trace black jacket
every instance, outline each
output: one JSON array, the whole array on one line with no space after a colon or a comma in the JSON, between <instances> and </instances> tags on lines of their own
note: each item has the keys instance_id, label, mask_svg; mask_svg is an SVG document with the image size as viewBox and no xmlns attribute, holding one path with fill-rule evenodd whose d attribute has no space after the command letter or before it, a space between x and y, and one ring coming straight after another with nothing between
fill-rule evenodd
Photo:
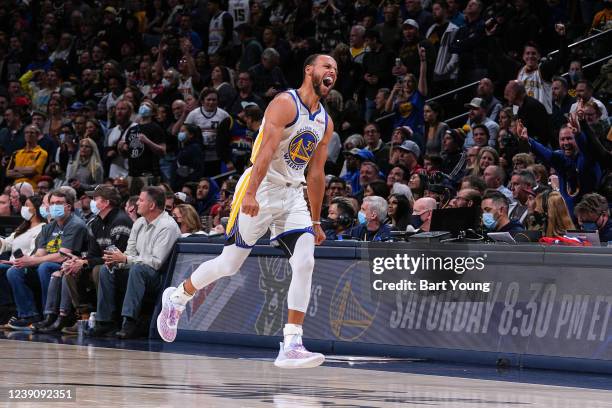
<instances>
[{"instance_id":1,"label":"black jacket","mask_svg":"<svg viewBox=\"0 0 612 408\"><path fill-rule=\"evenodd\" d=\"M128 241L133 223L131 219L122 209L114 208L107 215L103 220L100 216L96 216L88 225L88 250L86 258L90 267L103 264L104 262L102 258L105 249L113 245L123 252L126 250Z\"/></svg>"}]
</instances>

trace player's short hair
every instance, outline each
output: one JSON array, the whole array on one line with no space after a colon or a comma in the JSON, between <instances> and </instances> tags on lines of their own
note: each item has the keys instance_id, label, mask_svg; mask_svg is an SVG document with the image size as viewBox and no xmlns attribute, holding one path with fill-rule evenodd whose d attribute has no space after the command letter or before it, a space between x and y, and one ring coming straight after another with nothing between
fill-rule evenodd
<instances>
[{"instance_id":1,"label":"player's short hair","mask_svg":"<svg viewBox=\"0 0 612 408\"><path fill-rule=\"evenodd\" d=\"M315 62L319 56L323 55L324 54L315 53L317 54L312 54L305 59L303 66L303 72L305 76L305 69L309 66L311 66L315 64Z\"/></svg>"}]
</instances>

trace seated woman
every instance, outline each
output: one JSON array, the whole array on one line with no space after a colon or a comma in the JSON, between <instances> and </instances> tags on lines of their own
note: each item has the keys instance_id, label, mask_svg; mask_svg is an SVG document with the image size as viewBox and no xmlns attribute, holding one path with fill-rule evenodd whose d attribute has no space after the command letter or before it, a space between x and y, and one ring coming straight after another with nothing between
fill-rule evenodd
<instances>
[{"instance_id":1,"label":"seated woman","mask_svg":"<svg viewBox=\"0 0 612 408\"><path fill-rule=\"evenodd\" d=\"M402 194L390 194L388 201L388 217L386 221L386 224L390 225L392 230L405 231L410 222L412 211L410 203L407 197Z\"/></svg>"},{"instance_id":2,"label":"seated woman","mask_svg":"<svg viewBox=\"0 0 612 408\"><path fill-rule=\"evenodd\" d=\"M70 163L67 170L66 179L70 185L76 190L86 191L91 190L97 185L102 183L104 175L103 166L96 143L93 139L85 138L79 142L79 154L75 160Z\"/></svg>"},{"instance_id":3,"label":"seated woman","mask_svg":"<svg viewBox=\"0 0 612 408\"><path fill-rule=\"evenodd\" d=\"M46 221L41 215L39 211L42 203L42 198L38 195L33 195L26 199L21 208L21 215L24 220L10 236L6 238L0 238L0 253L10 252L10 259L0 261L0 306L10 306L12 303L11 289L6 277L6 272L11 268L15 258L24 255L29 255L33 253L36 247L35 242L37 237ZM7 323L4 320L1 324Z\"/></svg>"},{"instance_id":4,"label":"seated woman","mask_svg":"<svg viewBox=\"0 0 612 408\"><path fill-rule=\"evenodd\" d=\"M172 216L176 221L179 226L181 233L181 238L188 237L192 235L199 235L204 234L202 223L198 215L193 206L186 204L178 204L172 211Z\"/></svg>"},{"instance_id":5,"label":"seated woman","mask_svg":"<svg viewBox=\"0 0 612 408\"><path fill-rule=\"evenodd\" d=\"M526 220L527 230L542 231L543 236L549 237L562 236L568 231L576 229L568 210L567 206L563 198L559 192L547 190L537 195L535 198L528 201L528 207L529 215Z\"/></svg>"}]
</instances>

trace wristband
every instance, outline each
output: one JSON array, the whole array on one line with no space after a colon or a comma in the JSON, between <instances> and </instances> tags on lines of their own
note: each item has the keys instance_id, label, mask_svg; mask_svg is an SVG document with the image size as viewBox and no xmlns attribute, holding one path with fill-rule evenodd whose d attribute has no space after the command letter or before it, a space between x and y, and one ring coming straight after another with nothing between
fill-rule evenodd
<instances>
[{"instance_id":1,"label":"wristband","mask_svg":"<svg viewBox=\"0 0 612 408\"><path fill-rule=\"evenodd\" d=\"M312 221L312 224L315 225L321 225L321 221Z\"/></svg>"}]
</instances>

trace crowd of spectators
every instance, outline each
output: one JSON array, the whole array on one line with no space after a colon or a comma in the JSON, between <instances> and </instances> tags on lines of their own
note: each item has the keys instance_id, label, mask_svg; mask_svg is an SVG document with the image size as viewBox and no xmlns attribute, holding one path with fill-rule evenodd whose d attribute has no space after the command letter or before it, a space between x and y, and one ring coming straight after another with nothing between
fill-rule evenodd
<instances>
[{"instance_id":1,"label":"crowd of spectators","mask_svg":"<svg viewBox=\"0 0 612 408\"><path fill-rule=\"evenodd\" d=\"M430 231L435 209L473 207L478 215L474 230L485 232L541 231L544 236L561 236L574 229L596 230L602 242L612 241L612 222L609 217L612 198L612 136L608 114L612 91L612 59L588 71L582 66L610 54L608 30L612 27L612 1L438 0L373 1L369 0L164 0L120 2L116 0L21 1L0 0L0 183L0 220L21 218L16 229L1 240L0 283L0 315L10 329L76 334L76 321L96 310L96 324L88 329L88 335L130 338L142 333L141 320L161 287L161 272L177 238L195 235L223 234L237 180L246 167L268 103L280 92L300 85L305 57L315 53L328 53L338 61L338 81L324 104L336 130L329 145L323 225L328 239L389 240L394 231ZM601 32L602 36L581 46L568 48L570 42ZM448 91L476 81L478 86L445 96ZM468 111L466 116L448 120L451 114Z\"/></svg>"}]
</instances>

